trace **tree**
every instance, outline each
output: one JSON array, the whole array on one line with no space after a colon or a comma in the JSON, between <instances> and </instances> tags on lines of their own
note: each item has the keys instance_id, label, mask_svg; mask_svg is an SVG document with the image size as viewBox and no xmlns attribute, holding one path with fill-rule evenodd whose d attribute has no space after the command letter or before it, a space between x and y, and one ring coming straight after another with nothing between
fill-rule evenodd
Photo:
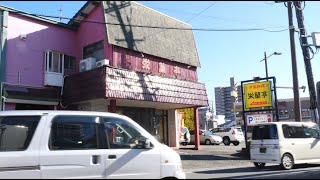
<instances>
[{"instance_id":1,"label":"tree","mask_svg":"<svg viewBox=\"0 0 320 180\"><path fill-rule=\"evenodd\" d=\"M185 109L179 109L178 112L180 112L184 114L183 118L184 120L184 126L188 128L190 130L194 130L195 126L194 128L194 109L192 108L187 108Z\"/></svg>"}]
</instances>

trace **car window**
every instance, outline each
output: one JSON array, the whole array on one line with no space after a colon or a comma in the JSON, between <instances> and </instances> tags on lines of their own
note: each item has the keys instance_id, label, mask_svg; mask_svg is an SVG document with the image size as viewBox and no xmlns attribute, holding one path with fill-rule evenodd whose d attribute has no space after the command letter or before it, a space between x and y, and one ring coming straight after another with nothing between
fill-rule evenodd
<instances>
[{"instance_id":1,"label":"car window","mask_svg":"<svg viewBox=\"0 0 320 180\"><path fill-rule=\"evenodd\" d=\"M41 116L6 116L4 117L0 117L0 151L22 151L27 149L32 139L36 129L40 120Z\"/></svg>"},{"instance_id":2,"label":"car window","mask_svg":"<svg viewBox=\"0 0 320 180\"><path fill-rule=\"evenodd\" d=\"M127 121L119 118L109 117L104 117L106 118L102 118L102 119L104 126L105 134L107 138L110 149L129 149L140 148L144 148L144 146L143 141L144 143L146 139L147 138L142 135L141 134L139 130L130 123Z\"/></svg>"},{"instance_id":3,"label":"car window","mask_svg":"<svg viewBox=\"0 0 320 180\"><path fill-rule=\"evenodd\" d=\"M316 129L313 129L308 127L304 127L304 130L305 138L317 138L318 137L318 133Z\"/></svg>"},{"instance_id":4,"label":"car window","mask_svg":"<svg viewBox=\"0 0 320 180\"><path fill-rule=\"evenodd\" d=\"M238 132L242 132L242 129L241 128L237 128L236 129Z\"/></svg>"},{"instance_id":5,"label":"car window","mask_svg":"<svg viewBox=\"0 0 320 180\"><path fill-rule=\"evenodd\" d=\"M54 150L67 150L88 149L98 149L98 139L97 130L98 124L97 117L93 116L80 116L60 115L62 116L57 116L53 119L51 128L51 132L49 144L49 149Z\"/></svg>"},{"instance_id":6,"label":"car window","mask_svg":"<svg viewBox=\"0 0 320 180\"><path fill-rule=\"evenodd\" d=\"M310 127L296 126L292 126L285 124L286 125L282 125L282 127L285 139L286 138L317 138L318 134L316 129L308 128Z\"/></svg>"},{"instance_id":7,"label":"car window","mask_svg":"<svg viewBox=\"0 0 320 180\"><path fill-rule=\"evenodd\" d=\"M184 127L183 126L181 132L184 134L188 132L188 128Z\"/></svg>"},{"instance_id":8,"label":"car window","mask_svg":"<svg viewBox=\"0 0 320 180\"><path fill-rule=\"evenodd\" d=\"M211 136L213 133L210 131L205 131L205 136Z\"/></svg>"},{"instance_id":9,"label":"car window","mask_svg":"<svg viewBox=\"0 0 320 180\"><path fill-rule=\"evenodd\" d=\"M253 129L252 136L252 140L269 139L278 139L278 133L277 128L275 124L271 124L273 125L262 125L254 126Z\"/></svg>"},{"instance_id":10,"label":"car window","mask_svg":"<svg viewBox=\"0 0 320 180\"><path fill-rule=\"evenodd\" d=\"M218 128L215 128L210 131L214 133L219 132L219 129Z\"/></svg>"}]
</instances>

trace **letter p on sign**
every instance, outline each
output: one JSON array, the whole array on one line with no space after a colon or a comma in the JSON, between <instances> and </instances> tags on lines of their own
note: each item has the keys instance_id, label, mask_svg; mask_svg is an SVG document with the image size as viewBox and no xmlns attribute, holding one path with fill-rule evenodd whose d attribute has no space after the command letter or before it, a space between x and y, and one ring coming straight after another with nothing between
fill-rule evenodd
<instances>
[{"instance_id":1,"label":"letter p on sign","mask_svg":"<svg viewBox=\"0 0 320 180\"><path fill-rule=\"evenodd\" d=\"M248 124L249 124L253 121L253 117L248 117Z\"/></svg>"}]
</instances>

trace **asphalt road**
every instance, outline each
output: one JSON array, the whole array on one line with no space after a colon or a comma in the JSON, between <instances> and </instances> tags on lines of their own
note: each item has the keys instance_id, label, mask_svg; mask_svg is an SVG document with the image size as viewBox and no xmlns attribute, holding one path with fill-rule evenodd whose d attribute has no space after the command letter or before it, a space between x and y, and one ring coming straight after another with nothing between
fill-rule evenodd
<instances>
[{"instance_id":1,"label":"asphalt road","mask_svg":"<svg viewBox=\"0 0 320 180\"><path fill-rule=\"evenodd\" d=\"M255 168L249 159L249 157L244 156L240 151L245 146L240 144L239 146L235 146L231 145L230 146L220 145L219 146L213 145L201 145L202 150L193 150L194 145L190 145L181 147L177 152L179 153L182 160L182 164L183 168L186 173L188 179L213 179L217 178L232 179L318 179L320 176L320 164L300 165L296 165L294 169L290 170L282 170L279 166L275 165L267 164L265 168L261 169Z\"/></svg>"}]
</instances>

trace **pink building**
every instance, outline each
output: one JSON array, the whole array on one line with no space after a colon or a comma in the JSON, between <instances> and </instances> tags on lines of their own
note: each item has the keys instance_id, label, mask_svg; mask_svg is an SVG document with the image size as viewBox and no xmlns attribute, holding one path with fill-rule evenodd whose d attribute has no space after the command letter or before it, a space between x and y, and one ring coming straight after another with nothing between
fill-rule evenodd
<instances>
[{"instance_id":1,"label":"pink building","mask_svg":"<svg viewBox=\"0 0 320 180\"><path fill-rule=\"evenodd\" d=\"M201 67L193 34L191 30L182 30L154 28L149 27L168 27L187 28L191 29L190 25L165 15L135 2L113 1L88 1L67 25L48 19L31 15L9 8L0 6L1 17L0 22L1 28L0 71L2 110L60 109L116 112L130 117L156 137L160 141L172 147L179 147L176 110L180 108L193 108L196 116L198 107L208 106L208 102L205 85L197 82L197 68ZM198 131L198 124L196 119L195 124ZM199 147L198 141L195 147Z\"/></svg>"}]
</instances>

